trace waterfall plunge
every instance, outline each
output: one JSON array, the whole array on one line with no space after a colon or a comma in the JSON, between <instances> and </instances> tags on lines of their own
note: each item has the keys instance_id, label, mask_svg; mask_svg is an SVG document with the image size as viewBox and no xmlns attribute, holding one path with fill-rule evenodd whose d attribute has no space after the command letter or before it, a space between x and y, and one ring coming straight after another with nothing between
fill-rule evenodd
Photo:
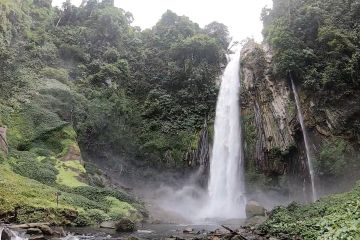
<instances>
[{"instance_id":1,"label":"waterfall plunge","mask_svg":"<svg viewBox=\"0 0 360 240\"><path fill-rule=\"evenodd\" d=\"M303 117L301 109L300 100L297 91L296 87L292 78L291 73L290 74L290 78L294 95L296 105L297 109L298 117L301 127L302 130L305 147L307 161L309 174L310 175L312 194L312 200L313 202L317 200L317 195L315 186L315 182L314 177L315 179L311 156L309 143L307 133L305 126Z\"/></svg>"},{"instance_id":2,"label":"waterfall plunge","mask_svg":"<svg viewBox=\"0 0 360 240\"><path fill-rule=\"evenodd\" d=\"M215 134L210 166L210 176L208 188L209 198L204 210L204 217L209 218L221 218L225 219L234 218L241 218L245 217L244 207L245 208L243 169L242 136L240 122L240 105L239 101L240 89L240 79L239 75L240 67L240 50L233 55L224 72L222 79L221 86L217 102L215 124Z\"/></svg>"}]
</instances>

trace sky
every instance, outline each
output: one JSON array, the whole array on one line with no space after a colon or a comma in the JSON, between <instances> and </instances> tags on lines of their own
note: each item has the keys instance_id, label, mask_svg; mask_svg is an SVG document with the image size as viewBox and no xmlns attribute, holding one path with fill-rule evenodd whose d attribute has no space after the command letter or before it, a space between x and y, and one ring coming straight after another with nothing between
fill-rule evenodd
<instances>
[{"instance_id":1,"label":"sky","mask_svg":"<svg viewBox=\"0 0 360 240\"><path fill-rule=\"evenodd\" d=\"M115 0L115 5L133 14L135 20L133 24L135 26L140 26L141 29L150 28L155 25L163 13L164 13L169 9L179 15L183 15L187 16L193 21L197 23L202 27L214 21L217 21L223 23L228 26L230 33L234 40L240 41L248 37L256 38L254 39L259 42L262 40L261 30L262 32L262 23L260 19L261 9L266 6L271 7L272 5L272 0ZM53 0L53 5L61 6L61 5L64 0ZM73 4L77 5L81 4L81 0L72 0Z\"/></svg>"}]
</instances>

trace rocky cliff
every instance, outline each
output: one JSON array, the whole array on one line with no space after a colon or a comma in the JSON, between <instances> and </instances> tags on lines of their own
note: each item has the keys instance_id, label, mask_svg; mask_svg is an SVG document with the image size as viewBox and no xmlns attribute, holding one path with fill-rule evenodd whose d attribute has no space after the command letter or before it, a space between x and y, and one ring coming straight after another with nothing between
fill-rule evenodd
<instances>
[{"instance_id":1,"label":"rocky cliff","mask_svg":"<svg viewBox=\"0 0 360 240\"><path fill-rule=\"evenodd\" d=\"M241 57L241 96L242 118L244 131L247 181L260 188L281 189L291 197L308 198L304 193L309 186L309 178L304 149L304 145L300 125L297 118L296 109L292 92L288 79L275 77L271 72L272 60L272 50L266 45L261 45L249 40L243 47ZM357 96L351 96L335 104L327 104L322 102L322 98L312 92L299 90L306 126L309 131L313 158L317 179L317 184L320 192L324 193L337 190L329 189L328 182L334 182L346 179L345 175L352 175L350 179L356 179L353 169L358 169L359 165L356 161L359 157L356 153L358 144L356 135L350 132L359 115L359 102ZM251 188L250 192L258 188Z\"/></svg>"}]
</instances>

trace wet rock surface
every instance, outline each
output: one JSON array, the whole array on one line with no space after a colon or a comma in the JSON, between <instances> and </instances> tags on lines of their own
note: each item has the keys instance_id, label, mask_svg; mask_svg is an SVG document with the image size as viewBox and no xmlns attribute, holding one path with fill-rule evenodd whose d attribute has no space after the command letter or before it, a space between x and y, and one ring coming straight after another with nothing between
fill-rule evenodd
<instances>
[{"instance_id":1,"label":"wet rock surface","mask_svg":"<svg viewBox=\"0 0 360 240\"><path fill-rule=\"evenodd\" d=\"M181 235L173 235L162 239L171 240L262 240L267 239L278 240L278 238L273 237L252 227L248 226L233 230L225 226L221 226L223 227L210 232L202 231L198 232L194 231L188 232L184 229L183 233L187 232L187 234Z\"/></svg>"},{"instance_id":2,"label":"wet rock surface","mask_svg":"<svg viewBox=\"0 0 360 240\"><path fill-rule=\"evenodd\" d=\"M13 234L9 229L5 228L4 229L0 229L0 239L3 240L11 240L14 236Z\"/></svg>"},{"instance_id":3,"label":"wet rock surface","mask_svg":"<svg viewBox=\"0 0 360 240\"><path fill-rule=\"evenodd\" d=\"M106 222L102 222L100 225L100 228L115 229L116 227L116 222L114 221L104 221Z\"/></svg>"},{"instance_id":4,"label":"wet rock surface","mask_svg":"<svg viewBox=\"0 0 360 240\"><path fill-rule=\"evenodd\" d=\"M10 239L15 239L15 235L23 235L27 237L25 238L30 240L41 239L55 239L64 237L67 235L62 227L50 226L50 223L29 223L27 224L9 225L4 228L3 233L1 236L1 240L5 240L9 238L5 238L9 236L10 236ZM23 238L19 238L17 239L21 239Z\"/></svg>"},{"instance_id":5,"label":"wet rock surface","mask_svg":"<svg viewBox=\"0 0 360 240\"><path fill-rule=\"evenodd\" d=\"M130 219L124 218L123 218L115 224L115 230L118 232L133 232L137 230L136 228L136 224L132 221Z\"/></svg>"},{"instance_id":6,"label":"wet rock surface","mask_svg":"<svg viewBox=\"0 0 360 240\"><path fill-rule=\"evenodd\" d=\"M256 216L265 216L266 212L266 209L259 203L255 201L250 201L246 204L245 213L246 211L246 216L249 218Z\"/></svg>"}]
</instances>

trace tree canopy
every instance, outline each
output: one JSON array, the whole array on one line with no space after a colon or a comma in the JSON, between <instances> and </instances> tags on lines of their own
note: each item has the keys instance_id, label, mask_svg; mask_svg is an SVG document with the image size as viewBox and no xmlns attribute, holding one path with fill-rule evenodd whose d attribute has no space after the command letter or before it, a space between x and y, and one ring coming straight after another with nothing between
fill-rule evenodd
<instances>
[{"instance_id":1,"label":"tree canopy","mask_svg":"<svg viewBox=\"0 0 360 240\"><path fill-rule=\"evenodd\" d=\"M154 27L143 31L131 25L133 18L132 14L114 6L114 1L87 0L77 7L66 1L61 8L51 7L51 0L34 0L18 1L0 0L0 18L2 23L0 30L0 88L2 101L6 101L10 98L21 102L21 97L30 98L31 104L37 104L39 95L33 94L40 79L59 79L71 89L73 95L62 108L71 113L59 116L64 120L72 122L76 129L81 146L90 155L99 155L104 151L127 158L144 160L145 164L162 165L165 154L171 165L182 164L182 159L206 119L214 115L217 89L216 80L220 74L230 39L227 27L221 23L213 22L203 29L186 17L177 15L168 10ZM47 98L56 101L61 96L60 92L54 90ZM50 111L54 111L54 104L46 104Z\"/></svg>"}]
</instances>

